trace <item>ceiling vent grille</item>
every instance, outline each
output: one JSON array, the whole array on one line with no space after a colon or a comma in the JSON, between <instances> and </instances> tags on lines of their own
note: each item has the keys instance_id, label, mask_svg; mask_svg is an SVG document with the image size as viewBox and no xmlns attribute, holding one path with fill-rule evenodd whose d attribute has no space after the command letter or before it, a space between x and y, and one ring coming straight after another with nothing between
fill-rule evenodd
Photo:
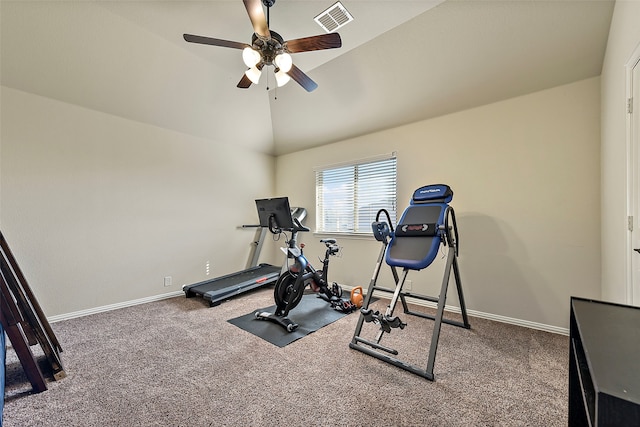
<instances>
[{"instance_id":1,"label":"ceiling vent grille","mask_svg":"<svg viewBox=\"0 0 640 427\"><path fill-rule=\"evenodd\" d=\"M313 19L328 33L333 32L354 20L354 18L339 1L327 9Z\"/></svg>"}]
</instances>

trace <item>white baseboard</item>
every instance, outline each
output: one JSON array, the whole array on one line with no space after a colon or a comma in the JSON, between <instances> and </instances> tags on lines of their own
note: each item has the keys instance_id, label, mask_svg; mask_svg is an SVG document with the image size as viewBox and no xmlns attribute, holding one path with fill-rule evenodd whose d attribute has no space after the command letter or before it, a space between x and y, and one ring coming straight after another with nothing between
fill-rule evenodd
<instances>
[{"instance_id":1,"label":"white baseboard","mask_svg":"<svg viewBox=\"0 0 640 427\"><path fill-rule=\"evenodd\" d=\"M85 316L146 303L162 300L182 295L184 291L175 291L169 293L118 303L75 312L48 317L48 321L51 323ZM488 313L467 309L467 315L485 319L529 328L569 336L569 329L555 326L514 318ZM408 297L407 301L414 304L434 309L438 307L435 303ZM446 306L445 311L459 314L461 311L459 307L451 306ZM342 287L346 290L351 290L344 286Z\"/></svg>"},{"instance_id":2,"label":"white baseboard","mask_svg":"<svg viewBox=\"0 0 640 427\"><path fill-rule=\"evenodd\" d=\"M480 318L519 326L567 336L569 335L569 329L521 319L514 318L473 310L467 309L467 315ZM434 309L437 309L437 304L433 302L407 297L407 302L418 305ZM462 310L458 307L452 306L445 306L445 311L460 314Z\"/></svg>"},{"instance_id":3,"label":"white baseboard","mask_svg":"<svg viewBox=\"0 0 640 427\"><path fill-rule=\"evenodd\" d=\"M53 323L61 321L109 311L133 306L146 303L157 301L174 297L181 295L185 295L183 291L176 291L172 292L138 299L89 309L53 316L47 318L50 323Z\"/></svg>"},{"instance_id":4,"label":"white baseboard","mask_svg":"<svg viewBox=\"0 0 640 427\"><path fill-rule=\"evenodd\" d=\"M525 327L529 328L562 335L569 336L569 329L530 321L503 316L471 310L466 310L469 315L489 320ZM459 313L460 312L459 308L455 307Z\"/></svg>"}]
</instances>

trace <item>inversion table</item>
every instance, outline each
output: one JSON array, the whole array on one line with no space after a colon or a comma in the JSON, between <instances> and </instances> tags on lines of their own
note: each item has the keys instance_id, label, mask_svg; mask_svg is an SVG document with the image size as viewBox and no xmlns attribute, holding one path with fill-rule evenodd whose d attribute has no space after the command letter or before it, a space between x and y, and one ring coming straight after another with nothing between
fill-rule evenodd
<instances>
[{"instance_id":1,"label":"inversion table","mask_svg":"<svg viewBox=\"0 0 640 427\"><path fill-rule=\"evenodd\" d=\"M385 213L390 223L388 212L381 210L372 226L374 236L382 246L357 324L350 347L433 381L434 377L433 371L441 326L442 322L469 329L470 325L467 316L457 259L459 240L454 211L449 204L453 197L453 192L448 185L437 184L421 187L415 191L409 205L403 213L394 232L392 225L380 220L380 214ZM407 324L398 317L393 315L396 304L400 299L405 313L423 318L434 320L434 325L426 368L418 367L394 357L400 353L396 350L383 345L381 341L385 333L390 333L392 329L404 329ZM439 298L402 291L409 271L416 271L424 269L431 265L438 253L441 244L447 248L446 262ZM462 318L462 323L456 320L443 318L451 270L453 270ZM385 313L375 312L368 307L375 290L393 294ZM437 303L435 316L410 310L406 297ZM376 284L383 260L391 269L395 283L395 289L389 289ZM374 339L365 339L361 335L364 322L379 325L379 329ZM402 278L398 274L398 268L402 268Z\"/></svg>"}]
</instances>

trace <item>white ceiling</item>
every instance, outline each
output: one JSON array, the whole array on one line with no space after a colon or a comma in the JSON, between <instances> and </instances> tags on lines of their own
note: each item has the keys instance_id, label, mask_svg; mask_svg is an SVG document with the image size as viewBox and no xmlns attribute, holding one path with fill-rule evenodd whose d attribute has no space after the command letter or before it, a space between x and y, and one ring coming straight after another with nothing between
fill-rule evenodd
<instances>
[{"instance_id":1,"label":"white ceiling","mask_svg":"<svg viewBox=\"0 0 640 427\"><path fill-rule=\"evenodd\" d=\"M318 90L308 93L293 81L276 91L272 74L247 90L235 88L245 69L239 50L183 42L183 32L241 42L251 42L252 27L241 0L192 1L186 0L160 1L1 1L1 79L2 85L153 125L267 153L279 155L473 107L600 75L614 4L613 0L433 0L404 1L398 0L341 0L356 20L341 29L343 48L294 54L294 63L319 84ZM286 40L324 33L312 19L336 0L278 0L270 11L270 27Z\"/></svg>"}]
</instances>

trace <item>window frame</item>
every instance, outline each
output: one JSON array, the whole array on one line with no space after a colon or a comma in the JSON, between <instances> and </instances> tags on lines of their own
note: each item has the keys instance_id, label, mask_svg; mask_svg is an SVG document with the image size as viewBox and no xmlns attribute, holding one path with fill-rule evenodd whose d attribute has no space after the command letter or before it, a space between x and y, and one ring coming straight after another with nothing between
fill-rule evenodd
<instances>
[{"instance_id":1,"label":"window frame","mask_svg":"<svg viewBox=\"0 0 640 427\"><path fill-rule=\"evenodd\" d=\"M380 208L388 210L393 223L397 219L397 158L396 151L392 153L351 161L328 165L314 168L316 191L316 219L315 234L350 236L372 236L372 231L370 226ZM347 201L349 206L346 213L350 216L345 220L353 225L347 230L340 230L339 226L327 228L326 210L327 206L326 195L322 190L325 186L326 177L324 173L332 171L336 172L336 176L340 175L339 170L353 168L351 181L341 181L339 177L335 179L334 184L340 184L347 187L344 191L351 199ZM385 191L389 192L390 202L382 203L378 200L370 199L371 191L366 191L367 183L370 187L373 180L380 178L391 180L384 183ZM390 173L377 175L371 173L371 166L380 163L392 161L392 165L384 165L391 169ZM359 213L366 206L358 206L367 201L371 204L377 204L375 212ZM343 209L342 215L346 214ZM385 215L383 220L387 220Z\"/></svg>"}]
</instances>

